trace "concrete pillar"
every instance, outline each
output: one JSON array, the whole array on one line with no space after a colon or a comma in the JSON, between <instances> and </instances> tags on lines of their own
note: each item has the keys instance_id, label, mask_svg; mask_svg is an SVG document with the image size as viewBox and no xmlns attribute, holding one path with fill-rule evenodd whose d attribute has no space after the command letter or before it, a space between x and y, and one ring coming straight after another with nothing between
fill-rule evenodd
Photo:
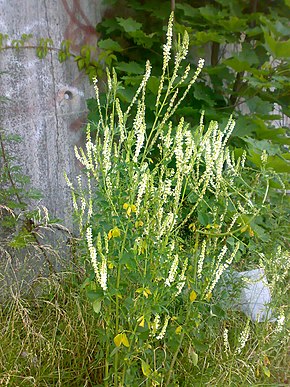
<instances>
[{"instance_id":1,"label":"concrete pillar","mask_svg":"<svg viewBox=\"0 0 290 387\"><path fill-rule=\"evenodd\" d=\"M7 132L21 136L22 142L11 150L26 175L30 177L32 186L42 192L43 198L39 204L46 206L53 217L61 218L66 226L72 227L70 192L67 188L64 176L65 170L70 177L79 173L73 150L74 145L81 145L85 134L83 129L86 118L86 107L85 100L93 94L93 88L90 86L86 75L79 72L73 58L60 65L55 51L50 51L44 59L40 60L33 48L18 49L8 49L0 51L0 72L5 72L0 78L0 95L4 95L11 100L4 108L0 105L0 126ZM101 18L101 0L0 0L0 32L9 35L8 44L13 39L20 38L22 34L33 34L32 42L41 37L52 39L55 47L60 47L61 40L68 39L72 41L72 48L76 54L82 45L96 45L97 37L95 26Z\"/></svg>"}]
</instances>

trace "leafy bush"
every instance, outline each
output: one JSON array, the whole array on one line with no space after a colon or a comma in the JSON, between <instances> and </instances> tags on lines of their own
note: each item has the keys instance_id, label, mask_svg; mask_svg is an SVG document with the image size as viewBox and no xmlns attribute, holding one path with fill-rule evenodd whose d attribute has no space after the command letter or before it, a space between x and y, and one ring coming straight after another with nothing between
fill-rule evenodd
<instances>
[{"instance_id":1,"label":"leafy bush","mask_svg":"<svg viewBox=\"0 0 290 387\"><path fill-rule=\"evenodd\" d=\"M190 61L196 64L199 56L207 58L202 77L204 82L194 84L190 93L176 111L177 117L186 116L188 121L196 122L202 110L207 111L206 120L216 120L225 125L230 114L234 113L236 125L231 138L231 145L248 150L248 160L260 167L261 149L267 149L269 154L267 169L272 168L278 172L289 172L289 152L285 146L289 144L289 130L285 124L277 128L276 121L281 121L283 114L289 117L288 95L289 91L289 55L290 33L287 15L289 11L289 1L262 2L254 1L250 4L246 1L216 0L218 1L189 1L175 2L175 13L174 36L185 31L189 34ZM153 73L148 84L152 97L147 103L147 107L154 111L154 102L158 89L158 75L156 71L162 66L162 58L160 54L160 45L163 40L164 21L170 14L170 5L168 1L148 1L141 3L134 0L120 1L107 1L109 8L103 20L97 27L102 37L98 44L101 51L98 62L115 67L117 73L126 86L118 91L118 98L125 103L129 102L140 80L145 61L149 56L153 67ZM92 120L96 120L96 111L94 101L90 101L89 105ZM187 86L186 82L181 88L185 90ZM174 50L180 44L176 41ZM100 65L96 70L101 71Z\"/></svg>"},{"instance_id":2,"label":"leafy bush","mask_svg":"<svg viewBox=\"0 0 290 387\"><path fill-rule=\"evenodd\" d=\"M70 182L74 207L79 221L83 255L88 269L88 276L83 285L98 317L99 367L102 371L102 382L104 386L115 385L189 385L193 380L190 369L198 364L198 352L206 351L210 342L216 338L222 322L226 321L227 312L221 309L214 291L223 273L230 268L234 260L246 259L248 241L257 231L253 229L267 199L267 184L260 203L260 194L245 179L245 153L237 160L226 144L235 126L232 117L222 130L216 121L211 121L205 130L202 113L198 127L193 127L182 118L176 118L175 113L181 107L202 69L204 61L200 59L196 70L192 72L189 65L183 66L188 53L189 37L186 31L174 51L174 68L170 71L173 29L173 15L171 13L163 53L162 72L158 84L153 112L147 108L147 102L152 96L150 86L151 64L146 61L146 70L135 93L126 107L122 106L118 97L121 86L115 71L107 72L107 99L101 102L98 81L94 80L97 107L96 137L93 141L90 124L87 129L86 148L75 149L76 157L84 167L85 179L79 175L77 188ZM234 342L236 357L242 352L249 337L250 325L248 320L242 333ZM265 175L253 171L257 185ZM262 154L262 167L267 164L267 153ZM153 121L146 120L153 115Z\"/></svg>"}]
</instances>

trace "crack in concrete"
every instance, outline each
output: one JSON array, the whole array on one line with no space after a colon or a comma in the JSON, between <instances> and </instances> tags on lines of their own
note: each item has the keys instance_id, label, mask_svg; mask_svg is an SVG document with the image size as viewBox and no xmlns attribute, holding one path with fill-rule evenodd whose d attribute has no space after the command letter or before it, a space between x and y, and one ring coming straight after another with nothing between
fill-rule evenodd
<instances>
[{"instance_id":1,"label":"crack in concrete","mask_svg":"<svg viewBox=\"0 0 290 387\"><path fill-rule=\"evenodd\" d=\"M50 56L51 71L52 77L53 92L54 92L53 100L54 114L56 125L56 151L57 167L57 171L60 164L59 142L59 135L60 135L59 131L60 129L59 124L58 113L56 97L57 93L56 83L55 76L55 69L53 61L53 54L50 50L49 54ZM52 39L52 36L50 32L48 16L48 9L47 5L46 0L44 0L45 15L45 19L47 26L47 33L49 38ZM57 186L59 186L58 181L58 173L56 173L54 177L56 178Z\"/></svg>"}]
</instances>

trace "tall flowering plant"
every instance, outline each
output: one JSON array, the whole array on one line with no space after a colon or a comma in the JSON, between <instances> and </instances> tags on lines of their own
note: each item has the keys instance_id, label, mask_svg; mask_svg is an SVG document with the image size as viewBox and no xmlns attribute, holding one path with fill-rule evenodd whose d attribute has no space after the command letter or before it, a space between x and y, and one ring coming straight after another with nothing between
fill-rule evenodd
<instances>
[{"instance_id":1,"label":"tall flowering plant","mask_svg":"<svg viewBox=\"0 0 290 387\"><path fill-rule=\"evenodd\" d=\"M226 144L235 125L231 118L223 130L213 121L205 130L202 113L198 126L194 129L181 117L176 124L174 117L175 112L191 89L204 65L201 58L194 73L188 64L184 70L183 63L187 56L189 40L186 32L175 49L174 64L170 77L169 67L171 63L173 18L173 13L169 21L166 41L163 51L163 65L156 102L154 124L149 128L146 122L146 106L147 86L151 71L151 64L147 61L144 76L129 106L123 109L117 97L119 84L115 72L107 72L107 102L102 106L99 96L98 80L94 81L99 118L94 139L88 124L85 149L75 148L75 155L84 168L84 178L79 176L77 187L68 181L71 188L74 207L79 220L80 233L83 240L89 275L84 284L98 319L99 342L101 357L99 366L101 382L104 386L137 385L168 385L175 376L175 366L182 345L189 345L193 321L198 303L209 303L213 291L222 274L232 263L240 249L238 233L247 226L243 213L255 215L255 209L249 198L238 194L235 185L237 179L241 185L240 171L243 167L244 158L235 161ZM200 208L211 199L212 228L199 228L195 223ZM194 239L194 243L184 235L184 229L190 229ZM187 87L183 94L179 95L179 86L185 83ZM222 203L223 213L218 212L218 206ZM230 208L230 218L225 217Z\"/></svg>"}]
</instances>

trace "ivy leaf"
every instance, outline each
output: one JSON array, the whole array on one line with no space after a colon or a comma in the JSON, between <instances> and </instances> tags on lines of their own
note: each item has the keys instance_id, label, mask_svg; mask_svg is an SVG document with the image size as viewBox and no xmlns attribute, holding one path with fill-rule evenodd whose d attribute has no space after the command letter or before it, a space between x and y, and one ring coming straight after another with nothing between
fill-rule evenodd
<instances>
[{"instance_id":1,"label":"ivy leaf","mask_svg":"<svg viewBox=\"0 0 290 387\"><path fill-rule=\"evenodd\" d=\"M129 33L132 32L137 31L141 29L142 25L141 23L135 21L134 19L130 18L126 19L117 17L116 20L117 20L119 24L125 31Z\"/></svg>"}]
</instances>

